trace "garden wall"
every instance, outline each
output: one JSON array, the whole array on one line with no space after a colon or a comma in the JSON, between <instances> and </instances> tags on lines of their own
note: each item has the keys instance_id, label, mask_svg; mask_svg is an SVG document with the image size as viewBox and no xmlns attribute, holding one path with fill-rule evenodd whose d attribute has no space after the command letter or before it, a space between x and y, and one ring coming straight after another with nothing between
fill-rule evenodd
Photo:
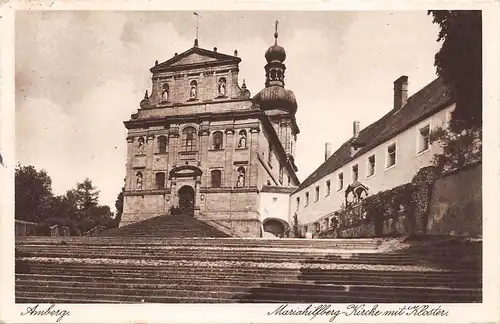
<instances>
[{"instance_id":1,"label":"garden wall","mask_svg":"<svg viewBox=\"0 0 500 324\"><path fill-rule=\"evenodd\" d=\"M447 174L436 180L433 187L426 229L427 234L442 235L454 235L480 237L482 236L482 164L476 164L464 169Z\"/></svg>"}]
</instances>

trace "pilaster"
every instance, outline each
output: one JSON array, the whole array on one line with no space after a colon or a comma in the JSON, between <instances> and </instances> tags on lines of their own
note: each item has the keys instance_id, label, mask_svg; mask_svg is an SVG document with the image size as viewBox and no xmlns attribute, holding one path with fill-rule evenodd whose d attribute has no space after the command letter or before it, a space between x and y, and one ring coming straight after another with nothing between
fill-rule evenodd
<instances>
[{"instance_id":1,"label":"pilaster","mask_svg":"<svg viewBox=\"0 0 500 324\"><path fill-rule=\"evenodd\" d=\"M226 187L235 187L233 176L234 169L233 160L234 142L234 138L235 130L231 127L225 130L226 137L225 140L225 163L223 175L223 185Z\"/></svg>"},{"instance_id":2,"label":"pilaster","mask_svg":"<svg viewBox=\"0 0 500 324\"><path fill-rule=\"evenodd\" d=\"M250 128L250 145L249 178L249 186L256 187L258 182L258 160L259 138L260 128L258 125Z\"/></svg>"},{"instance_id":3,"label":"pilaster","mask_svg":"<svg viewBox=\"0 0 500 324\"><path fill-rule=\"evenodd\" d=\"M128 138L127 136L127 154L126 169L126 173L125 190L128 191L132 190L133 188L134 175L133 168L134 145L134 137L129 136Z\"/></svg>"},{"instance_id":4,"label":"pilaster","mask_svg":"<svg viewBox=\"0 0 500 324\"><path fill-rule=\"evenodd\" d=\"M169 136L169 145L168 164L170 168L173 168L173 166L178 164L178 148L177 150L179 139L179 130L178 125L171 125L168 132Z\"/></svg>"},{"instance_id":5,"label":"pilaster","mask_svg":"<svg viewBox=\"0 0 500 324\"><path fill-rule=\"evenodd\" d=\"M154 189L155 187L155 181L153 172L153 168L154 146L155 142L154 140L155 136L151 134L150 133L147 137L146 144L146 161L145 176L145 184L144 189Z\"/></svg>"},{"instance_id":6,"label":"pilaster","mask_svg":"<svg viewBox=\"0 0 500 324\"><path fill-rule=\"evenodd\" d=\"M199 133L199 151L200 155L199 160L200 163L203 168L203 172L199 186L205 187L209 187L210 178L208 166L209 166L208 155L208 151L210 143L209 142L209 137L210 131L207 129L202 129Z\"/></svg>"}]
</instances>

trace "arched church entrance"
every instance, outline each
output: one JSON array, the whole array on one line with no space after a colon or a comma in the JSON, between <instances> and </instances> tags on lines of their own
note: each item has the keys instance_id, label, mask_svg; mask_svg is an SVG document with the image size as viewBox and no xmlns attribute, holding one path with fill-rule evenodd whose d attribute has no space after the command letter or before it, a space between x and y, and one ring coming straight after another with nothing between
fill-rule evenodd
<instances>
[{"instance_id":1,"label":"arched church entrance","mask_svg":"<svg viewBox=\"0 0 500 324\"><path fill-rule=\"evenodd\" d=\"M287 231L289 227L287 223L283 220L275 218L266 218L263 222L263 228L264 232L267 232L272 234L277 237L286 237L288 231Z\"/></svg>"},{"instance_id":2,"label":"arched church entrance","mask_svg":"<svg viewBox=\"0 0 500 324\"><path fill-rule=\"evenodd\" d=\"M182 213L183 214L194 215L195 195L194 189L190 186L186 185L182 187L181 187L178 192L179 200L179 207Z\"/></svg>"}]
</instances>

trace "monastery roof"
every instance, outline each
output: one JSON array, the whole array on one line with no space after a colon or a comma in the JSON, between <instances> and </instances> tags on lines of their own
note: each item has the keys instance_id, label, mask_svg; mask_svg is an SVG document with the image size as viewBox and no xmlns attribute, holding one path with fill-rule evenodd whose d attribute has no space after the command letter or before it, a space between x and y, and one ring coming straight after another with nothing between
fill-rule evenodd
<instances>
[{"instance_id":1,"label":"monastery roof","mask_svg":"<svg viewBox=\"0 0 500 324\"><path fill-rule=\"evenodd\" d=\"M414 125L441 110L453 102L450 93L449 89L439 77L410 97L402 108L396 110L392 110L384 116L359 132L359 136L355 139L351 138L347 141L310 175L300 184L296 191L299 191L307 187L379 145L385 142ZM361 147L355 155L351 157L351 145L357 147Z\"/></svg>"}]
</instances>

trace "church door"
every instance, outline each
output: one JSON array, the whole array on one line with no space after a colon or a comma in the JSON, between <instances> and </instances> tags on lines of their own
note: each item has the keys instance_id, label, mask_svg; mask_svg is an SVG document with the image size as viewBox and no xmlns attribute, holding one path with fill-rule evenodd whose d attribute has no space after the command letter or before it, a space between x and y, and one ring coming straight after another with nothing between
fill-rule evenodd
<instances>
[{"instance_id":1,"label":"church door","mask_svg":"<svg viewBox=\"0 0 500 324\"><path fill-rule=\"evenodd\" d=\"M181 210L182 214L194 215L194 208L195 198L194 189L190 186L185 186L181 187L178 192L179 198L179 206Z\"/></svg>"}]
</instances>

